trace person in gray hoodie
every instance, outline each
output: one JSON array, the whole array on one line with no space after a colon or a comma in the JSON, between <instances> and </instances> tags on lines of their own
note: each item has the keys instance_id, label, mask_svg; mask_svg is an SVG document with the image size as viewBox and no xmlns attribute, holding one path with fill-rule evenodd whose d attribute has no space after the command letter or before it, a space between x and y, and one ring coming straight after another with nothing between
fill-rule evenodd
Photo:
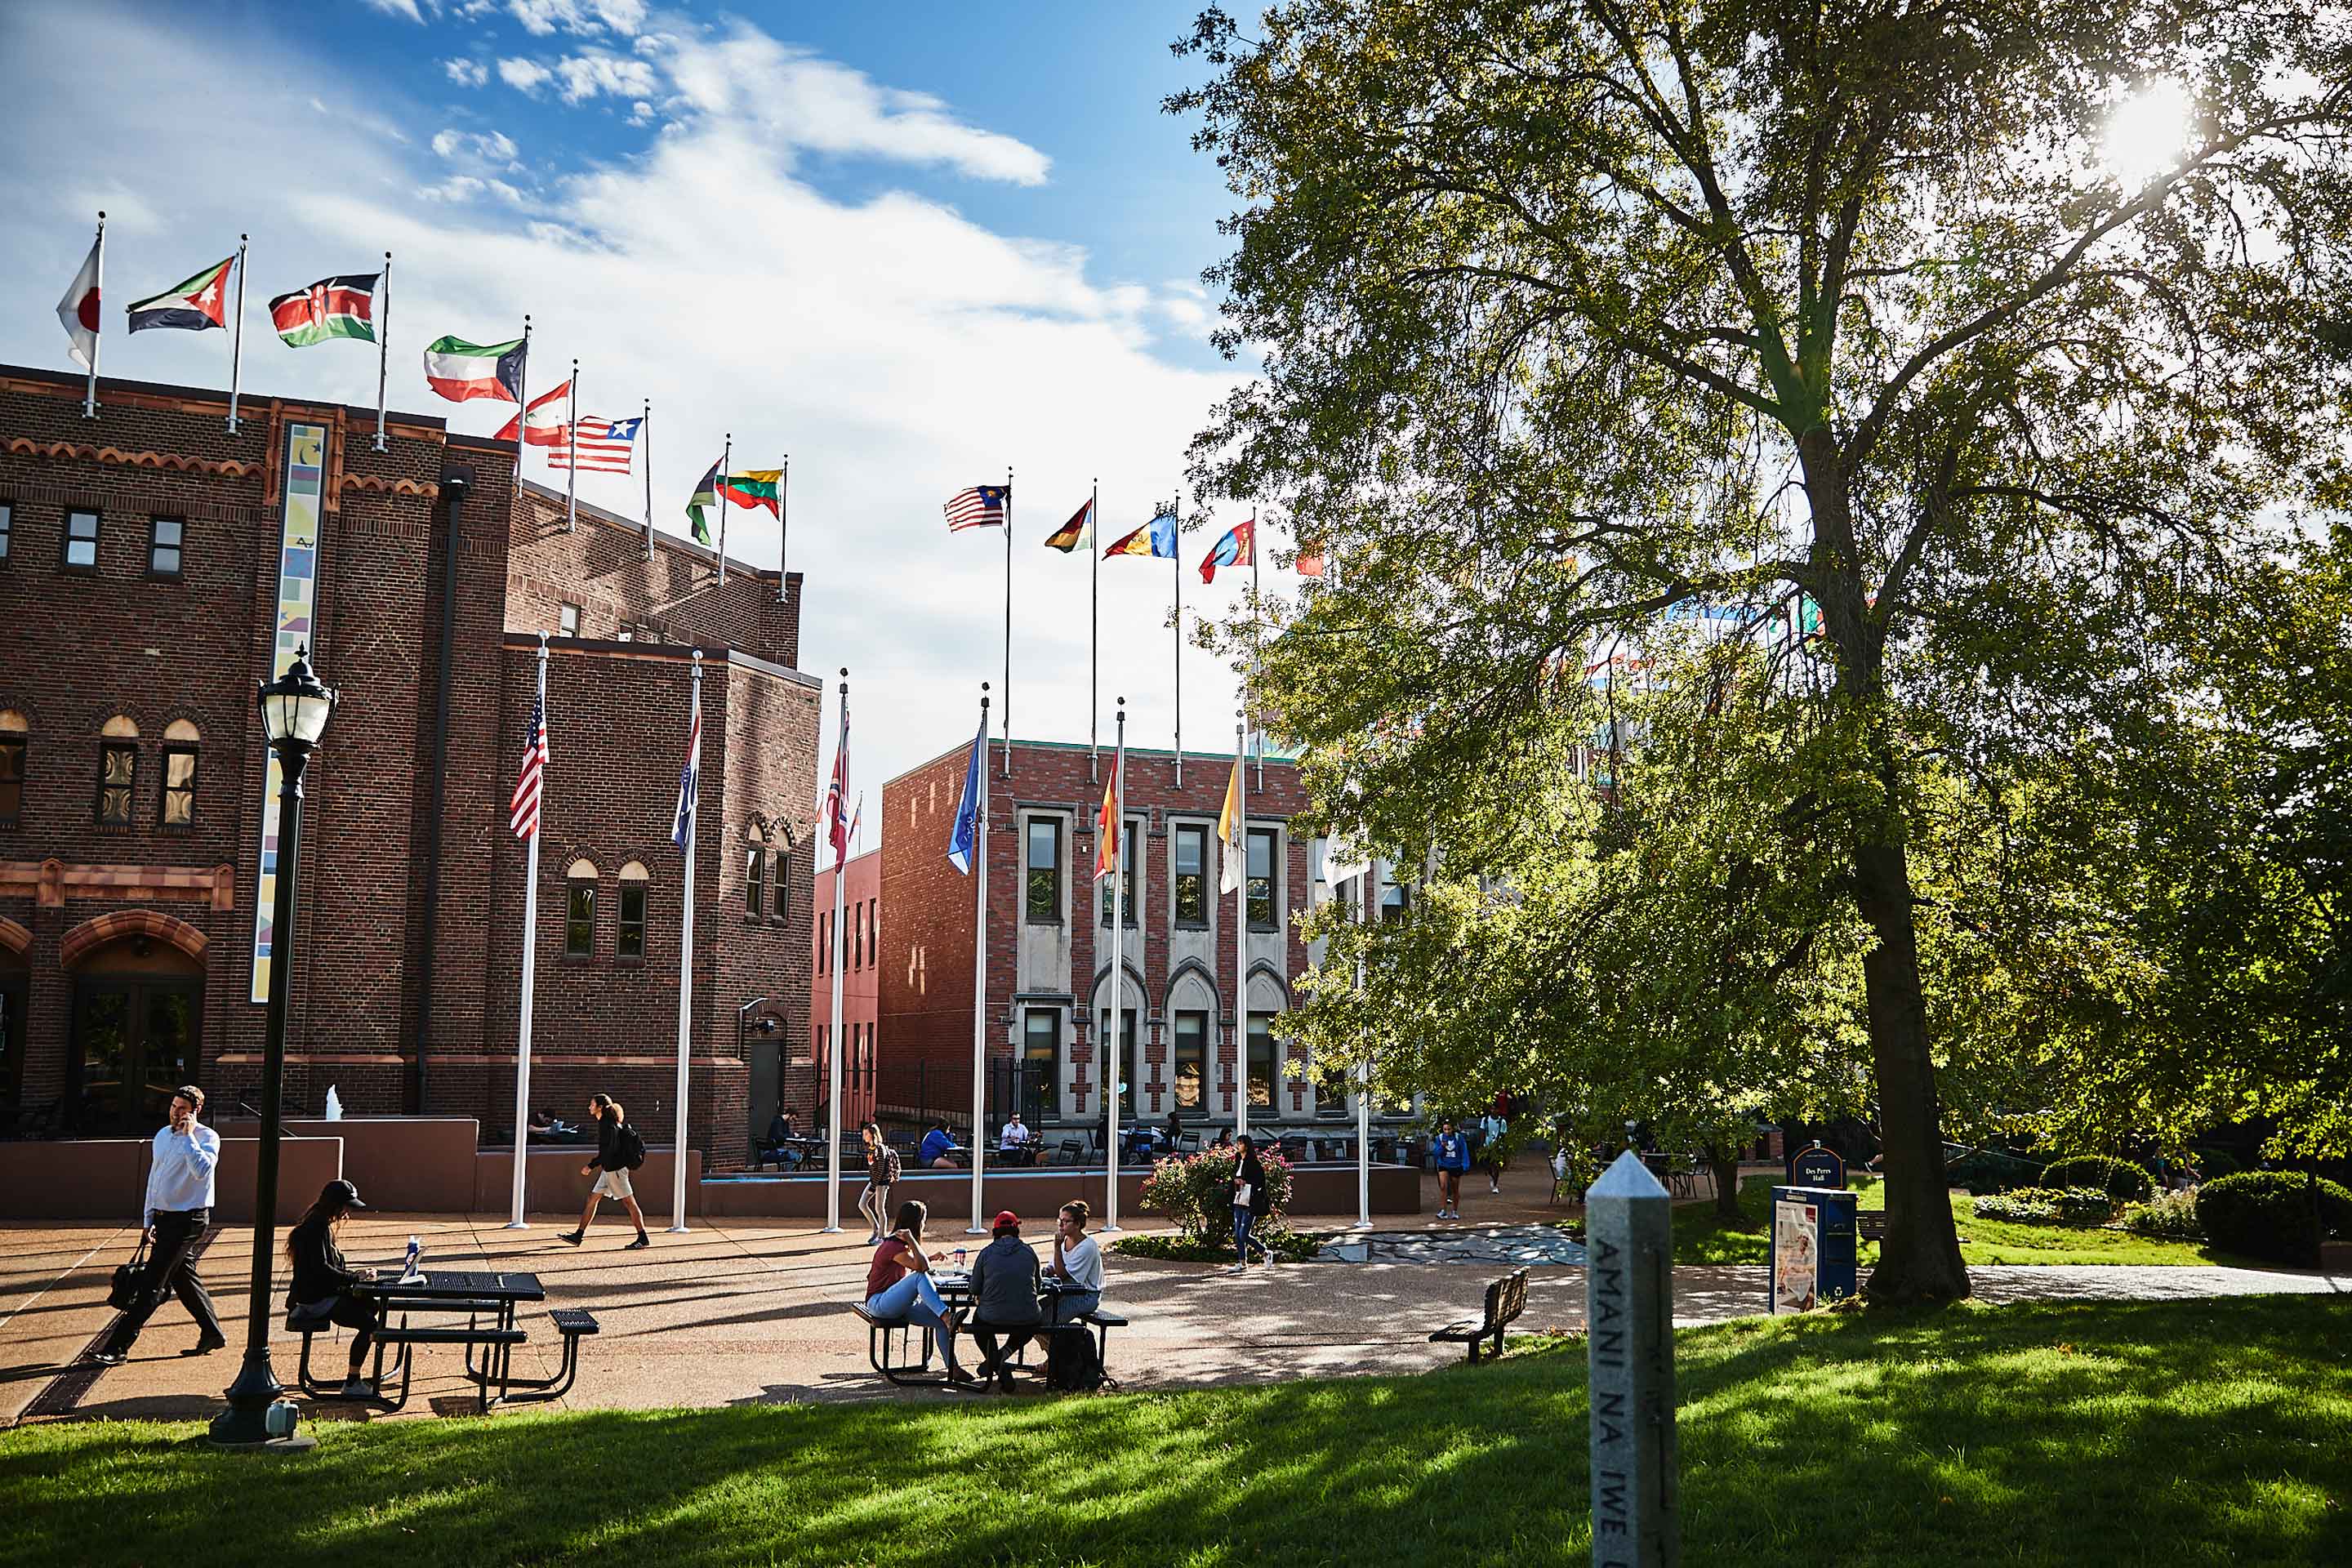
<instances>
[{"instance_id":1,"label":"person in gray hoodie","mask_svg":"<svg viewBox=\"0 0 2352 1568\"><path fill-rule=\"evenodd\" d=\"M1001 1393L1012 1392L1012 1369L1009 1358L1028 1344L1044 1316L1040 1302L1040 1268L1035 1251L1020 1237L1021 1219L1009 1209L993 1217L992 1242L973 1259L971 1275L974 1309L968 1325L984 1356L981 1374L984 1382L992 1375Z\"/></svg>"}]
</instances>

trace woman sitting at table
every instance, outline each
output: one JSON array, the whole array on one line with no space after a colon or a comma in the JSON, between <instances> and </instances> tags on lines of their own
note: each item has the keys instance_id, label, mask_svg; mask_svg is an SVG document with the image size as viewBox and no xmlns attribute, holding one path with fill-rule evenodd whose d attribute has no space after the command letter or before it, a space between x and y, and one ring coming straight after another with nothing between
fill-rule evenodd
<instances>
[{"instance_id":1,"label":"woman sitting at table","mask_svg":"<svg viewBox=\"0 0 2352 1568\"><path fill-rule=\"evenodd\" d=\"M867 1281L866 1312L877 1318L904 1318L936 1328L950 1380L961 1384L978 1381L957 1363L954 1336L960 1321L946 1307L929 1277L932 1263L919 1243L928 1209L920 1200L908 1200L897 1209L895 1230L877 1246L872 1258Z\"/></svg>"},{"instance_id":2,"label":"woman sitting at table","mask_svg":"<svg viewBox=\"0 0 2352 1568\"><path fill-rule=\"evenodd\" d=\"M1095 1238L1085 1232L1091 1209L1083 1199L1062 1205L1054 1239L1054 1258L1047 1273L1062 1285L1054 1302L1054 1315L1056 1324L1072 1321L1095 1310L1100 1304L1104 1278L1100 1250Z\"/></svg>"},{"instance_id":3,"label":"woman sitting at table","mask_svg":"<svg viewBox=\"0 0 2352 1568\"><path fill-rule=\"evenodd\" d=\"M285 1249L292 1268L292 1281L288 1299L289 1326L336 1324L354 1330L342 1397L374 1398L375 1388L361 1376L377 1321L376 1308L354 1294L351 1287L374 1279L374 1270L348 1268L336 1243L336 1234L349 1212L365 1207L351 1181L330 1181L288 1236Z\"/></svg>"}]
</instances>

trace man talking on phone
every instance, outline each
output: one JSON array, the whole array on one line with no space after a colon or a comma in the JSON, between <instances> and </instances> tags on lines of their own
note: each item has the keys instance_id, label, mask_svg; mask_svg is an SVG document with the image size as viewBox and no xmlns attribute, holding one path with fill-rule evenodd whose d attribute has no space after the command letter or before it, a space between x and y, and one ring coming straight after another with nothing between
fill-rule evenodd
<instances>
[{"instance_id":1,"label":"man talking on phone","mask_svg":"<svg viewBox=\"0 0 2352 1568\"><path fill-rule=\"evenodd\" d=\"M175 1090L170 1103L169 1124L154 1135L142 1220L151 1249L136 1298L102 1345L88 1358L105 1366L121 1364L143 1327L167 1293L174 1293L199 1326L199 1342L183 1354L202 1355L226 1344L214 1305L196 1274L192 1254L209 1224L220 1145L218 1134L197 1120L205 1096L199 1087L185 1084Z\"/></svg>"}]
</instances>

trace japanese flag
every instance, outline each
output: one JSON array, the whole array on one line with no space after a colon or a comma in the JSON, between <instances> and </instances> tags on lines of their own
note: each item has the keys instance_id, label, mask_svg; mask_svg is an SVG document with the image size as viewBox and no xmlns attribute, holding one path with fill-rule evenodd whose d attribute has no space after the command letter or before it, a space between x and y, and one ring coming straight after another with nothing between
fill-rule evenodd
<instances>
[{"instance_id":1,"label":"japanese flag","mask_svg":"<svg viewBox=\"0 0 2352 1568\"><path fill-rule=\"evenodd\" d=\"M98 348L102 242L94 241L87 258L58 305L58 315L70 340L69 355L85 372L92 369Z\"/></svg>"}]
</instances>

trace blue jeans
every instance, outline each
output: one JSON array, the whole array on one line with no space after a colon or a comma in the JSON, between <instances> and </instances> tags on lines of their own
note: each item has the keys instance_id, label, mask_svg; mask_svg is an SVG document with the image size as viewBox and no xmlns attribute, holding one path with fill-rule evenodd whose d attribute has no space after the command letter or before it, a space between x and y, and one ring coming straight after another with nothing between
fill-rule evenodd
<instances>
[{"instance_id":1,"label":"blue jeans","mask_svg":"<svg viewBox=\"0 0 2352 1568\"><path fill-rule=\"evenodd\" d=\"M1240 1205L1233 1207L1234 1228L1238 1264L1246 1265L1251 1243L1251 1233L1255 1217L1250 1209ZM1263 1257L1266 1251L1261 1243L1258 1249Z\"/></svg>"},{"instance_id":2,"label":"blue jeans","mask_svg":"<svg viewBox=\"0 0 2352 1568\"><path fill-rule=\"evenodd\" d=\"M1101 1297L1100 1292L1085 1292L1065 1291L1055 1297L1053 1305L1055 1323L1068 1323L1093 1310L1100 1304Z\"/></svg>"},{"instance_id":3,"label":"blue jeans","mask_svg":"<svg viewBox=\"0 0 2352 1568\"><path fill-rule=\"evenodd\" d=\"M867 1298L866 1310L877 1317L904 1317L939 1331L939 1339L945 1360L951 1368L955 1363L953 1335L947 1326L945 1305L927 1275L910 1271L893 1285Z\"/></svg>"}]
</instances>

